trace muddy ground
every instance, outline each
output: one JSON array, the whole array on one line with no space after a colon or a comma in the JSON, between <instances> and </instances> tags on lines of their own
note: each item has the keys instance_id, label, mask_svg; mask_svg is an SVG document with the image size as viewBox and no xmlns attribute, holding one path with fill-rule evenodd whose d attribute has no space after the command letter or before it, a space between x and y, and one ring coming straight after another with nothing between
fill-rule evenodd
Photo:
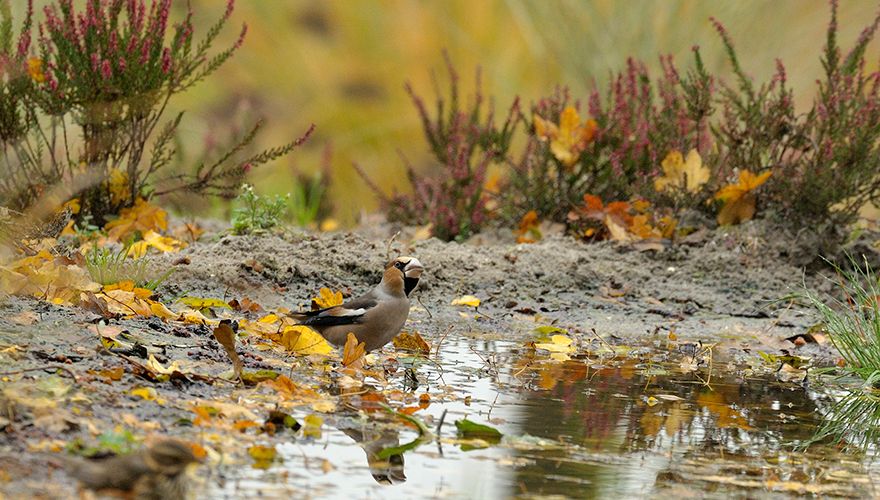
<instances>
[{"instance_id":1,"label":"muddy ground","mask_svg":"<svg viewBox=\"0 0 880 500\"><path fill-rule=\"evenodd\" d=\"M426 267L407 328L417 330L435 346L446 338L475 344L488 340L528 341L534 326L553 324L588 342L600 335L608 343L647 344L667 339L671 331L681 341L719 343L721 356L761 350L772 352L788 349L827 364L837 360L828 344L796 346L786 339L805 332L816 320L814 314L786 298L808 287L826 289L828 269L814 264L806 274L802 266L816 258L795 239L778 239L779 232L757 222L738 227L694 234L679 243L662 247L606 243L586 244L558 235L534 244L517 245L506 235L479 238L469 243L445 243L435 239L407 242L405 235L389 243L388 230L371 228L349 233L315 235L293 230L257 236L208 235L180 253L154 256L156 270L173 267L175 271L158 290L164 304L181 295L230 299L248 298L270 310L280 307L305 308L321 286L343 291L347 296L361 294L379 281L384 261L397 254L416 255ZM0 436L0 496L64 498L76 489L56 458L59 448L77 439L92 443L97 435L120 424L136 429L138 434L190 435L193 428L174 424L192 416L186 402L196 400L236 399L239 389L231 384L200 382L154 384L158 394L169 402L152 406L128 395L132 388L146 385L130 362L99 350L95 332L108 327L121 329L165 364L178 360L194 364L207 377L230 371L227 357L204 325L171 325L155 318L115 320L105 327L92 312L53 306L38 299L11 297L0 303L0 348L19 347L0 354L0 372L59 365L69 370L52 375L41 371L5 375L2 382L20 393L49 379L68 386L50 411L20 405ZM247 370L300 367L301 361L276 358L245 343L238 347ZM483 301L477 312L449 305L454 298L466 294L477 296ZM121 366L126 370L122 379L109 384L95 373ZM8 396L2 404L15 406Z\"/></svg>"}]
</instances>

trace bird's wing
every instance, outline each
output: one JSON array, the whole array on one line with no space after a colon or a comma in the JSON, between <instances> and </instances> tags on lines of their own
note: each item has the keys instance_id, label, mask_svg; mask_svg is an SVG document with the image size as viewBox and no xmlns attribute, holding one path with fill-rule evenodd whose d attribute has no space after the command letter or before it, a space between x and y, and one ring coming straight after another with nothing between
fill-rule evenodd
<instances>
[{"instance_id":1,"label":"bird's wing","mask_svg":"<svg viewBox=\"0 0 880 500\"><path fill-rule=\"evenodd\" d=\"M378 305L378 300L370 293L339 305L317 310L297 314L303 325L317 327L325 327L339 325L355 324L361 322L364 315L371 309Z\"/></svg>"}]
</instances>

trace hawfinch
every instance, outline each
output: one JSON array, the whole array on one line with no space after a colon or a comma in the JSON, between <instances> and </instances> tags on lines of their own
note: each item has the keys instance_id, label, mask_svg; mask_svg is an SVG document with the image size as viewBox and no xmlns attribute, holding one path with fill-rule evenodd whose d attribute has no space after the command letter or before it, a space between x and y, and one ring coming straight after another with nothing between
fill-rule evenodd
<instances>
[{"instance_id":1,"label":"hawfinch","mask_svg":"<svg viewBox=\"0 0 880 500\"><path fill-rule=\"evenodd\" d=\"M378 286L368 293L339 305L313 311L292 314L302 325L306 325L320 333L329 342L337 346L344 346L349 332L353 333L359 341L364 343L366 351L371 351L382 347L394 338L399 332L407 319L410 307L409 294L418 284L420 276L424 268L416 258L403 256L389 262L386 266L382 280Z\"/></svg>"},{"instance_id":2,"label":"hawfinch","mask_svg":"<svg viewBox=\"0 0 880 500\"><path fill-rule=\"evenodd\" d=\"M69 457L61 457L69 474L79 480L83 487L97 491L127 498L148 499L156 498L161 499L186 498L188 482L185 471L189 464L199 462L188 444L172 439L165 439L134 453L96 460L76 459Z\"/></svg>"}]
</instances>

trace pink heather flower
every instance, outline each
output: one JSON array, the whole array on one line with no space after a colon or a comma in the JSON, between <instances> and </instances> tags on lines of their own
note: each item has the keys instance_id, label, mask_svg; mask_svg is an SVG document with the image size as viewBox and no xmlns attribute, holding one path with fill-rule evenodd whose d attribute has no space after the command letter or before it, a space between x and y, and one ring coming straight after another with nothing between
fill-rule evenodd
<instances>
[{"instance_id":1,"label":"pink heather flower","mask_svg":"<svg viewBox=\"0 0 880 500\"><path fill-rule=\"evenodd\" d=\"M111 54L118 52L118 36L116 31L110 32L108 43L108 49Z\"/></svg>"},{"instance_id":2,"label":"pink heather flower","mask_svg":"<svg viewBox=\"0 0 880 500\"><path fill-rule=\"evenodd\" d=\"M158 20L159 24L158 29L156 33L160 37L164 35L167 26L167 22L170 12L171 0L163 0L163 1L159 8Z\"/></svg>"},{"instance_id":3,"label":"pink heather flower","mask_svg":"<svg viewBox=\"0 0 880 500\"><path fill-rule=\"evenodd\" d=\"M235 51L236 50L241 47L243 43L248 30L248 24L244 23L240 34L239 37L234 46Z\"/></svg>"},{"instance_id":4,"label":"pink heather flower","mask_svg":"<svg viewBox=\"0 0 880 500\"><path fill-rule=\"evenodd\" d=\"M109 80L112 75L112 70L111 65L109 60L106 59L101 62L101 74L104 80Z\"/></svg>"},{"instance_id":5,"label":"pink heather flower","mask_svg":"<svg viewBox=\"0 0 880 500\"><path fill-rule=\"evenodd\" d=\"M167 74L170 70L172 65L172 61L170 51L167 47L163 49L162 58L161 62L162 66L161 68L163 73Z\"/></svg>"},{"instance_id":6,"label":"pink heather flower","mask_svg":"<svg viewBox=\"0 0 880 500\"><path fill-rule=\"evenodd\" d=\"M125 71L127 67L127 63L124 57L120 56L118 60L117 66L118 66L120 72L125 72Z\"/></svg>"},{"instance_id":7,"label":"pink heather flower","mask_svg":"<svg viewBox=\"0 0 880 500\"><path fill-rule=\"evenodd\" d=\"M777 58L775 61L776 63L776 73L773 78L774 83L778 82L783 88L787 80L785 68L781 60Z\"/></svg>"},{"instance_id":8,"label":"pink heather flower","mask_svg":"<svg viewBox=\"0 0 880 500\"><path fill-rule=\"evenodd\" d=\"M31 38L30 31L24 31L21 35L18 45L17 49L17 53L20 58L25 57L28 53L30 46Z\"/></svg>"},{"instance_id":9,"label":"pink heather flower","mask_svg":"<svg viewBox=\"0 0 880 500\"><path fill-rule=\"evenodd\" d=\"M91 67L93 71L98 71L100 64L100 58L99 54L96 52L92 54L91 53L90 59L91 63Z\"/></svg>"},{"instance_id":10,"label":"pink heather flower","mask_svg":"<svg viewBox=\"0 0 880 500\"><path fill-rule=\"evenodd\" d=\"M235 0L228 0L225 13L224 18L228 19L231 15L234 9Z\"/></svg>"},{"instance_id":11,"label":"pink heather flower","mask_svg":"<svg viewBox=\"0 0 880 500\"><path fill-rule=\"evenodd\" d=\"M149 59L149 56L151 48L151 38L145 38L142 43L141 47L141 51L140 64L146 64Z\"/></svg>"},{"instance_id":12,"label":"pink heather flower","mask_svg":"<svg viewBox=\"0 0 880 500\"><path fill-rule=\"evenodd\" d=\"M247 162L242 165L242 170L244 173L248 173L253 167L252 163L248 162Z\"/></svg>"}]
</instances>

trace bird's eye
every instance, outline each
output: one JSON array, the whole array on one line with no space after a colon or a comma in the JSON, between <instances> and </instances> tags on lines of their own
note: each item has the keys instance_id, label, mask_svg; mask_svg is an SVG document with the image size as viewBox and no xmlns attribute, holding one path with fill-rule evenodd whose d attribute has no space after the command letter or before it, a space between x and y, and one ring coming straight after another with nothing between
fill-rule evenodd
<instances>
[{"instance_id":1,"label":"bird's eye","mask_svg":"<svg viewBox=\"0 0 880 500\"><path fill-rule=\"evenodd\" d=\"M406 264L400 261L399 261L395 263L395 267L401 270L403 270Z\"/></svg>"}]
</instances>

